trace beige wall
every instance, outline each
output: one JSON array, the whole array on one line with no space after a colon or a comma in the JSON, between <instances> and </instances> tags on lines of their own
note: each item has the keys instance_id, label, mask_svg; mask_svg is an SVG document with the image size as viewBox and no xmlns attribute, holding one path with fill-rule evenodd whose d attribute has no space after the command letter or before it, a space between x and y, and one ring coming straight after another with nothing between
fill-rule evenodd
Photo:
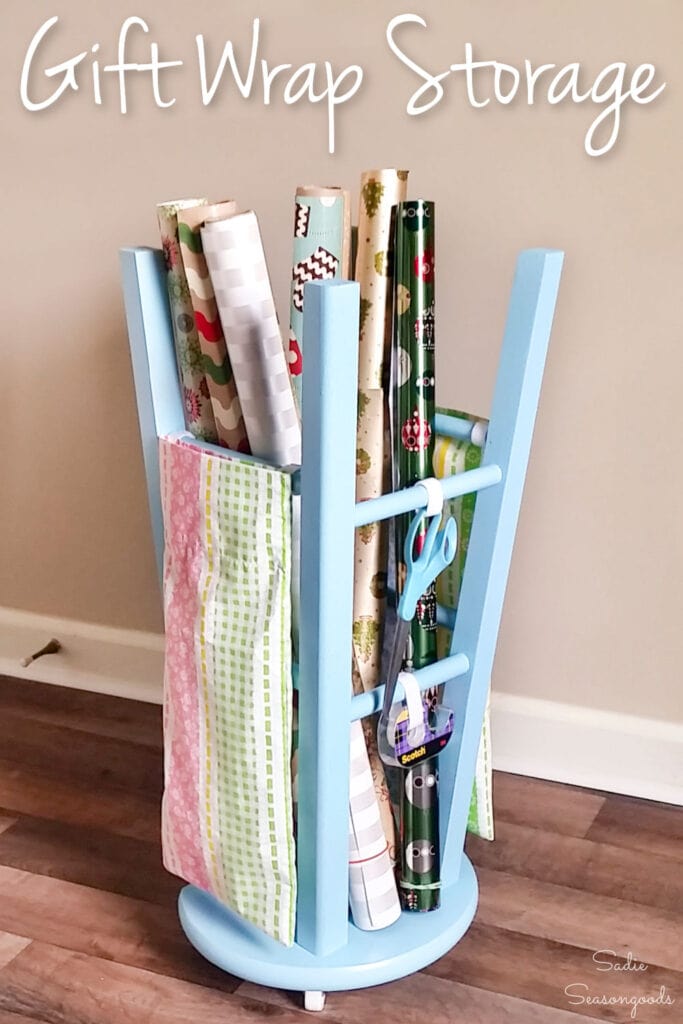
<instances>
[{"instance_id":1,"label":"beige wall","mask_svg":"<svg viewBox=\"0 0 683 1024\"><path fill-rule=\"evenodd\" d=\"M160 630L161 622L117 269L117 247L127 243L156 243L154 202L187 193L234 198L259 212L281 313L286 320L292 189L303 180L355 184L362 167L393 164L412 168L412 191L438 203L439 400L487 414L515 252L526 245L564 247L567 258L500 640L495 683L500 690L680 720L681 610L683 603L681 436L683 206L681 202L681 0L517 0L513 5L486 0L407 5L389 2L226 4L151 0L103 5L74 0L53 4L5 0L0 77L3 112L3 309L2 322L3 422L0 507L0 605L143 630ZM616 150L597 160L583 154L583 136L594 115L586 106L469 108L455 83L438 109L414 121L402 109L416 81L387 50L383 31L391 15L415 8L429 20L429 33L414 32L414 52L436 69L460 59L467 39L480 55L514 63L582 61L593 74L613 60L653 61L669 88L652 107L628 107ZM48 51L53 64L100 41L103 60L112 61L120 22L131 13L146 17L165 57L184 56L189 66L170 78L180 98L174 110L158 111L150 102L147 85L131 88L131 115L120 117L113 94L98 111L86 90L37 115L20 106L18 84L25 47L40 24L56 12L63 22ZM245 41L254 14L264 21L264 52L273 61L331 60L367 68L363 93L339 113L338 154L326 155L324 111L225 99L202 111L194 63L194 34Z\"/></svg>"}]
</instances>

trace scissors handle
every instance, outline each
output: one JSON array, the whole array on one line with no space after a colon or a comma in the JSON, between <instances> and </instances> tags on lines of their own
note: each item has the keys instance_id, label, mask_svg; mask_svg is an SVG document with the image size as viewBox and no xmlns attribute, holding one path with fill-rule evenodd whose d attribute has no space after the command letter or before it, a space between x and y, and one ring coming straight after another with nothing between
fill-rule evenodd
<instances>
[{"instance_id":1,"label":"scissors handle","mask_svg":"<svg viewBox=\"0 0 683 1024\"><path fill-rule=\"evenodd\" d=\"M406 569L406 578L397 611L399 617L405 621L411 621L415 614L417 602L437 577L453 560L457 547L457 527L454 519L450 516L443 528L439 530L440 514L432 517L419 555L415 558L414 547L425 514L421 512L414 517L407 535L404 550Z\"/></svg>"}]
</instances>

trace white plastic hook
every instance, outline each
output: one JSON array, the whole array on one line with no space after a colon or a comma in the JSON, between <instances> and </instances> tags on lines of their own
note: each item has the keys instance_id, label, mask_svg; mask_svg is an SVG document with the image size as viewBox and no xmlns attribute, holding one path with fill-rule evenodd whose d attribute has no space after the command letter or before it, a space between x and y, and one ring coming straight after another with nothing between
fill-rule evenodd
<instances>
[{"instance_id":1,"label":"white plastic hook","mask_svg":"<svg viewBox=\"0 0 683 1024\"><path fill-rule=\"evenodd\" d=\"M444 496L441 481L434 477L429 477L419 481L419 486L421 486L427 491L427 505L424 511L427 517L433 517L442 513L444 502Z\"/></svg>"},{"instance_id":2,"label":"white plastic hook","mask_svg":"<svg viewBox=\"0 0 683 1024\"><path fill-rule=\"evenodd\" d=\"M416 676L410 672L399 672L398 681L403 686L405 704L408 714L408 727L407 734L410 744L420 744L424 735L424 716L422 694Z\"/></svg>"}]
</instances>

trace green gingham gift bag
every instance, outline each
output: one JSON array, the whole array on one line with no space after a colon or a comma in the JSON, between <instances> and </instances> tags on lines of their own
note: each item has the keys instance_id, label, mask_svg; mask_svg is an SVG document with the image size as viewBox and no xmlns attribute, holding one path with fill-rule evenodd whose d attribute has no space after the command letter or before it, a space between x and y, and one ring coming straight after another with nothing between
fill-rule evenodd
<instances>
[{"instance_id":1,"label":"green gingham gift bag","mask_svg":"<svg viewBox=\"0 0 683 1024\"><path fill-rule=\"evenodd\" d=\"M160 439L161 478L165 536L164 599L166 634L164 714L165 784L162 808L163 858L167 869L211 894L285 946L294 941L296 882L290 771L292 725L291 630L291 476L272 467L214 453L177 438Z\"/></svg>"}]
</instances>

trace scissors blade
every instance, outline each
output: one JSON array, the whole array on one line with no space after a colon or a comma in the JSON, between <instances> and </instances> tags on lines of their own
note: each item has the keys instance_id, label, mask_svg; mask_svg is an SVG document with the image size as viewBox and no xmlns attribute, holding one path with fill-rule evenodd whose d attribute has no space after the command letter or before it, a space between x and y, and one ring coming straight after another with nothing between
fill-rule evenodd
<instances>
[{"instance_id":1,"label":"scissors blade","mask_svg":"<svg viewBox=\"0 0 683 1024\"><path fill-rule=\"evenodd\" d=\"M388 717L393 703L398 676L401 670L411 626L411 622L398 617L393 644L388 663L382 714L383 717Z\"/></svg>"}]
</instances>

